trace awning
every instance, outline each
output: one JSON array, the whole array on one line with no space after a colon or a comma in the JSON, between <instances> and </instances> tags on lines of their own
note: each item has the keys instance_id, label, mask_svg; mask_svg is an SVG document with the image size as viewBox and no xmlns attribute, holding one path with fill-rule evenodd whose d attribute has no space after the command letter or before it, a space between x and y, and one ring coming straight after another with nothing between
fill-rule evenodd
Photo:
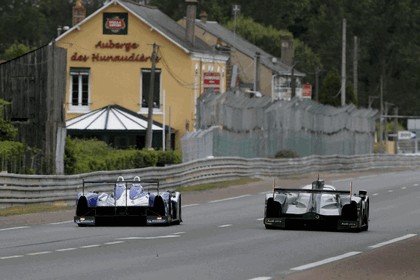
<instances>
[{"instance_id":1,"label":"awning","mask_svg":"<svg viewBox=\"0 0 420 280\"><path fill-rule=\"evenodd\" d=\"M143 131L147 130L148 122L147 118L120 106L116 105L111 105L95 110L66 121L66 126L67 130L118 130ZM153 121L152 130L155 131L162 131L163 124Z\"/></svg>"}]
</instances>

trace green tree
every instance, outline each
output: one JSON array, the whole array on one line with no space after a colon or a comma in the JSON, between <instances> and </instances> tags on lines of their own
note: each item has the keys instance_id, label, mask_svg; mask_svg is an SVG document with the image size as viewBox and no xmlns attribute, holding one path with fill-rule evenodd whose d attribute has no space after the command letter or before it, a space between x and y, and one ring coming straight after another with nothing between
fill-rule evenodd
<instances>
[{"instance_id":1,"label":"green tree","mask_svg":"<svg viewBox=\"0 0 420 280\"><path fill-rule=\"evenodd\" d=\"M0 99L0 141L10 141L14 140L17 134L18 130L14 127L12 123L8 121L3 118L4 114L4 107L8 105L10 105L10 103L2 99Z\"/></svg>"},{"instance_id":2,"label":"green tree","mask_svg":"<svg viewBox=\"0 0 420 280\"><path fill-rule=\"evenodd\" d=\"M21 43L13 43L9 48L5 50L4 57L6 60L10 60L17 57L22 55L30 51L30 48L27 46Z\"/></svg>"}]
</instances>

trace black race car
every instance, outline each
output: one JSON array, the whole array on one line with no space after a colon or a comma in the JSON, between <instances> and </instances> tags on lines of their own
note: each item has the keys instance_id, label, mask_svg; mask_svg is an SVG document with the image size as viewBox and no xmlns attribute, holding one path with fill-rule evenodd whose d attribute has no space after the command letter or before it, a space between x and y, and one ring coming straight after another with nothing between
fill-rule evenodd
<instances>
[{"instance_id":1,"label":"black race car","mask_svg":"<svg viewBox=\"0 0 420 280\"><path fill-rule=\"evenodd\" d=\"M316 181L299 189L273 188L273 193L267 194L265 200L265 207L264 224L267 229L297 227L357 231L367 231L369 220L369 198L366 190L359 190L358 194L352 194L351 187L349 191L340 190L336 190L333 186L325 184L323 180L317 179Z\"/></svg>"}]
</instances>

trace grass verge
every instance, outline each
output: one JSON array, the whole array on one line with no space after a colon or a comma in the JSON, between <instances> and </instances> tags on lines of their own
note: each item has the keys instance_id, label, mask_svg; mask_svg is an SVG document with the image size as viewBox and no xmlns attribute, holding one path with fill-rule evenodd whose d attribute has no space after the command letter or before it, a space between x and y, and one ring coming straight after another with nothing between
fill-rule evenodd
<instances>
[{"instance_id":1,"label":"grass verge","mask_svg":"<svg viewBox=\"0 0 420 280\"><path fill-rule=\"evenodd\" d=\"M50 212L65 210L74 209L74 207L61 204L29 204L31 205L20 206L16 206L5 208L1 208L0 211L0 216L6 216L19 215L35 213Z\"/></svg>"},{"instance_id":2,"label":"grass verge","mask_svg":"<svg viewBox=\"0 0 420 280\"><path fill-rule=\"evenodd\" d=\"M198 191L202 191L215 189L224 188L232 186L246 184L260 181L262 179L252 178L241 178L241 179L229 181L218 182L214 183L204 184L192 186L184 186L176 188L175 191L183 192Z\"/></svg>"}]
</instances>

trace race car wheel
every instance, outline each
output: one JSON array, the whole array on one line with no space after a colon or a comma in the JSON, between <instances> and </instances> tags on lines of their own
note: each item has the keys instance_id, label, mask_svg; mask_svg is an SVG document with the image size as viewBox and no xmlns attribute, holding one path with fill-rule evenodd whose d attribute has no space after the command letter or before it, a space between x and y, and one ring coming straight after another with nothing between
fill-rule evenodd
<instances>
[{"instance_id":1,"label":"race car wheel","mask_svg":"<svg viewBox=\"0 0 420 280\"><path fill-rule=\"evenodd\" d=\"M266 217L269 218L276 218L280 217L282 212L281 208L281 204L277 201L274 201L273 198L269 198L267 201L266 210Z\"/></svg>"},{"instance_id":2,"label":"race car wheel","mask_svg":"<svg viewBox=\"0 0 420 280\"><path fill-rule=\"evenodd\" d=\"M173 223L175 225L179 225L182 221L182 210L181 195L179 195L178 203L177 208L178 209L174 209L175 215L172 217L176 219ZM179 213L176 213L177 212Z\"/></svg>"}]
</instances>

